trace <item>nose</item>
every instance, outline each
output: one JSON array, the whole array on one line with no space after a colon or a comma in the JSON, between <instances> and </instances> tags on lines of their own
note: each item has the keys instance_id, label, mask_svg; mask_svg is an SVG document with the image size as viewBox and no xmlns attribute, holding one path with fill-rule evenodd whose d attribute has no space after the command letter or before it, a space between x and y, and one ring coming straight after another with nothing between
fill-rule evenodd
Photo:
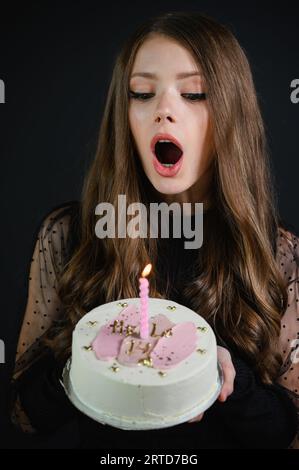
<instances>
[{"instance_id":1,"label":"nose","mask_svg":"<svg viewBox=\"0 0 299 470\"><path fill-rule=\"evenodd\" d=\"M172 109L171 110L169 104L163 103L165 104L160 103L155 112L155 120L156 124L157 122L159 123L166 120L170 122L175 122L175 114Z\"/></svg>"},{"instance_id":2,"label":"nose","mask_svg":"<svg viewBox=\"0 0 299 470\"><path fill-rule=\"evenodd\" d=\"M173 97L172 96L168 96L164 93L163 92L162 96L158 102L158 104L155 110L155 114L154 117L155 123L159 123L166 120L170 122L175 122L176 120L174 109Z\"/></svg>"},{"instance_id":3,"label":"nose","mask_svg":"<svg viewBox=\"0 0 299 470\"><path fill-rule=\"evenodd\" d=\"M174 122L174 118L168 113L157 112L155 118L155 122L159 123L164 120L167 120L171 122Z\"/></svg>"}]
</instances>

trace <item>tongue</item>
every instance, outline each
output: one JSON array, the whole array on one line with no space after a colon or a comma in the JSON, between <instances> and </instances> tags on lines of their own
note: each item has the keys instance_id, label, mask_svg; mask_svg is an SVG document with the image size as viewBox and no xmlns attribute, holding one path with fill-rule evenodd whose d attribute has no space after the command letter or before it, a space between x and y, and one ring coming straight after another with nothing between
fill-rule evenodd
<instances>
[{"instance_id":1,"label":"tongue","mask_svg":"<svg viewBox=\"0 0 299 470\"><path fill-rule=\"evenodd\" d=\"M158 142L156 145L155 149L156 155L160 163L173 164L175 164L180 158L182 154L182 153L181 149L171 142Z\"/></svg>"}]
</instances>

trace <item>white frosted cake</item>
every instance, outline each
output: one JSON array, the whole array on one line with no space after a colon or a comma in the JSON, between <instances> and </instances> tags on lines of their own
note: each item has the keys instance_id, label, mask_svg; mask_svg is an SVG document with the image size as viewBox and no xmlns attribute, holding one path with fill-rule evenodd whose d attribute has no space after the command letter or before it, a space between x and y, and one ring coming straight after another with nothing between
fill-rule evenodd
<instances>
[{"instance_id":1,"label":"white frosted cake","mask_svg":"<svg viewBox=\"0 0 299 470\"><path fill-rule=\"evenodd\" d=\"M172 301L154 298L149 298L149 336L145 339L140 339L140 298L131 298L111 302L97 307L85 315L77 324L73 332L72 355L64 373L64 387L74 405L87 415L100 422L124 429L154 429L171 426L187 421L207 409L216 399L220 391L221 384L217 365L217 351L215 335L206 321L199 315L188 308Z\"/></svg>"}]
</instances>

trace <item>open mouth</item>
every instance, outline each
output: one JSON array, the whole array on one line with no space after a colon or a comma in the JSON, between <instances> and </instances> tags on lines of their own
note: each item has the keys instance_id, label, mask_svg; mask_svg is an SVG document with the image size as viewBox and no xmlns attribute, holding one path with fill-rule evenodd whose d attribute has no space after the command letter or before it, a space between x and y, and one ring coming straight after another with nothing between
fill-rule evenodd
<instances>
[{"instance_id":1,"label":"open mouth","mask_svg":"<svg viewBox=\"0 0 299 470\"><path fill-rule=\"evenodd\" d=\"M175 165L180 159L183 153L181 149L174 143L169 141L158 141L155 145L155 154L159 162L164 166L169 168Z\"/></svg>"}]
</instances>

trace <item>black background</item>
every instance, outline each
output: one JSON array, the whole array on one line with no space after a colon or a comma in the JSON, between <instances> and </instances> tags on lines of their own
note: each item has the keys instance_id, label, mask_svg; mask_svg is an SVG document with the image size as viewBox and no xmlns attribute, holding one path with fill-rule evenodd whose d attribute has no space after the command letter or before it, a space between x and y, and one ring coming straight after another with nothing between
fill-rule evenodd
<instances>
[{"instance_id":1,"label":"black background","mask_svg":"<svg viewBox=\"0 0 299 470\"><path fill-rule=\"evenodd\" d=\"M0 364L1 384L0 421L0 447L72 447L76 439L76 430L70 425L51 438L32 441L26 436L19 436L7 423L5 394L26 301L28 271L36 232L45 214L59 204L79 197L84 174L95 149L97 134L114 60L121 44L135 27L149 16L168 11L181 10L202 11L227 24L232 30L245 50L250 61L266 127L281 214L291 229L298 233L299 226L298 199L298 180L299 160L298 143L299 104L293 104L290 99L292 79L299 78L299 8L297 2L263 2L175 1L152 2L62 2L29 2L0 4L0 77L5 83L5 104L0 104L1 209L1 288L0 337L5 342L6 364Z\"/></svg>"}]
</instances>

